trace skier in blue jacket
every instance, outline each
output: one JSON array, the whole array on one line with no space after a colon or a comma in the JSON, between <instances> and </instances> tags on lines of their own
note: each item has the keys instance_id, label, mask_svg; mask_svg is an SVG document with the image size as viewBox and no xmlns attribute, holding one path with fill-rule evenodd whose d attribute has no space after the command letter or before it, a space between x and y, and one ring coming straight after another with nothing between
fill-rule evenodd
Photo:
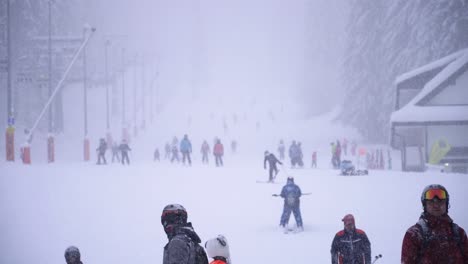
<instances>
[{"instance_id":1,"label":"skier in blue jacket","mask_svg":"<svg viewBox=\"0 0 468 264\"><path fill-rule=\"evenodd\" d=\"M298 185L294 184L294 177L288 177L286 185L282 189L280 196L284 199L284 203L283 212L281 218L280 224L285 230L286 233L288 229L288 224L291 213L292 212L295 218L297 227L297 231L303 231L303 224L300 209L300 198L302 194L301 190Z\"/></svg>"},{"instance_id":2,"label":"skier in blue jacket","mask_svg":"<svg viewBox=\"0 0 468 264\"><path fill-rule=\"evenodd\" d=\"M186 157L189 165L191 165L191 161L190 154L192 151L192 146L190 141L188 138L187 134L186 133L180 143L180 150L182 154L182 161L184 165L185 163Z\"/></svg>"}]
</instances>

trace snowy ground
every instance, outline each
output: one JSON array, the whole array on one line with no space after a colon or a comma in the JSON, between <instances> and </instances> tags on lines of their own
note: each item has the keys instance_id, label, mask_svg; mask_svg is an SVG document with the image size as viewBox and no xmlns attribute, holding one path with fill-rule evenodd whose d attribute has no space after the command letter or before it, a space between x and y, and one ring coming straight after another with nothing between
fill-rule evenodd
<instances>
[{"instance_id":1,"label":"snowy ground","mask_svg":"<svg viewBox=\"0 0 468 264\"><path fill-rule=\"evenodd\" d=\"M330 244L336 232L343 228L341 218L350 212L355 215L357 227L366 231L372 244L372 254L385 256L378 263L399 263L402 239L407 228L416 222L421 211L420 194L423 188L430 183L441 183L447 187L451 196L450 214L459 225L468 230L468 213L465 203L468 199L468 177L462 174L418 173L404 173L400 171L398 153L392 151L394 171L370 171L370 176L343 177L330 168L330 142L346 137L362 143L357 133L334 122L335 112L308 120L300 120L297 110L289 108L268 110L264 102L241 105L222 103L228 111L222 113L210 110L222 108L200 102L175 104L172 109L166 107L146 129L142 130L140 116L137 121L138 135L132 134L135 123L129 122L132 138L131 166L116 164L97 166L95 149L99 139L105 135L104 89L93 89L89 91L91 159L88 163L82 162L83 122L82 110L73 103L81 96L79 87L68 87L64 92L66 127L64 133L56 136L56 163L46 164L46 135L35 133L32 148L32 165L24 166L18 160L14 163L0 162L0 263L11 264L35 263L52 264L64 263L63 252L68 245L77 245L81 250L84 264L160 263L167 238L160 224L160 214L163 207L170 203L181 203L189 211L189 218L203 241L222 233L229 239L233 264L268 263L274 264L295 263L330 263ZM283 184L260 184L256 180L267 180L267 171L263 170L263 150L276 151L278 140L284 138L287 148L292 140L302 141L305 159L305 168L299 170L281 166L277 181L283 183L290 174L303 191L313 193L300 199L305 231L297 234L283 234L278 226L283 202L271 195L279 192ZM180 140L186 132L193 143L193 167L186 167L163 160L160 164L152 162L154 147L160 148L176 134ZM226 148L225 167L215 168L212 162L207 166L201 165L199 151L203 138L211 144L215 136L220 137ZM112 118L112 132L115 139L120 139L120 114ZM318 169L309 169L312 150L318 152ZM238 140L239 150L234 156L228 149L232 139ZM16 148L22 143L23 138L18 131L16 138ZM4 143L2 139L0 153L4 157ZM223 118L229 126L226 132L223 128ZM385 153L389 146L365 146L383 148Z\"/></svg>"},{"instance_id":2,"label":"snowy ground","mask_svg":"<svg viewBox=\"0 0 468 264\"><path fill-rule=\"evenodd\" d=\"M282 168L277 181L284 183L287 174L293 175L304 192L312 192L311 196L304 196L301 201L305 232L296 234L283 234L278 227L283 201L270 195L280 191L281 184L257 184L256 179L266 179L266 172L262 169L261 156L256 160L227 155L225 167L202 166L196 158L193 167L185 167L164 161L160 163L138 162L129 167L114 164L107 166L97 166L92 163L70 162L66 163L22 165L1 163L0 192L0 209L2 213L0 220L0 263L64 263L63 252L68 245L76 245L81 249L84 263L158 263L162 258L162 249L167 240L160 223L160 212L167 203L180 203L186 207L196 230L204 241L219 234L224 234L230 242L233 263L330 263L330 244L336 232L342 228L341 218L348 213L355 214L357 227L366 231L372 244L372 255L381 254L385 257L379 263L399 263L401 243L405 230L417 221L421 208L419 196L424 186L431 183L441 183L447 187L451 196L450 214L463 228L468 228L468 212L466 208L468 180L465 174L405 173L394 171L371 171L369 176L344 177L338 176L336 171L327 168L294 170Z\"/></svg>"}]
</instances>

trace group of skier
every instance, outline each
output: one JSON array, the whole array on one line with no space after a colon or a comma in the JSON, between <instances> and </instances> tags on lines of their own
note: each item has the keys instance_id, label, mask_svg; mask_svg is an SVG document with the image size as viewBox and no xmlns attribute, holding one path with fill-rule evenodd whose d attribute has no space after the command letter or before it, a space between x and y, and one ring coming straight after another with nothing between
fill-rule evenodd
<instances>
[{"instance_id":1,"label":"group of skier","mask_svg":"<svg viewBox=\"0 0 468 264\"><path fill-rule=\"evenodd\" d=\"M166 143L164 148L165 152L164 158L170 160L171 163L176 162L180 162L179 152L182 153L182 162L185 166L185 164L191 165L192 161L191 157L192 151L192 144L187 135L186 133L179 145L177 137L173 137L172 144ZM217 167L223 166L223 157L225 153L223 144L219 138L215 138L212 153L215 159L215 163ZM208 164L209 162L210 146L206 140L204 140L201 146L200 151L202 158L202 164ZM232 152L235 153L237 149L237 141L233 140L231 144ZM154 153L154 160L160 160L159 154L159 150L157 147Z\"/></svg>"},{"instance_id":2,"label":"group of skier","mask_svg":"<svg viewBox=\"0 0 468 264\"><path fill-rule=\"evenodd\" d=\"M450 206L450 197L446 188L439 184L432 184L425 187L420 198L423 208L423 212L418 222L407 230L402 243L401 264L417 264L421 263L436 264L441 263L464 264L468 263L468 239L465 230L454 222L447 213ZM168 239L163 251L163 264L209 264L208 258L212 259L211 264L232 264L228 241L225 236L221 235L206 241L203 248L201 239L195 231L191 222L188 222L188 212L181 204L169 204L163 208L161 216L161 223ZM337 232L332 240L330 252L332 264L365 264L374 263L383 256L378 254L372 261L370 240L362 229L356 228L355 216L348 214L342 218L343 229ZM291 211L296 219L298 231L303 231L303 226L299 206L299 199L302 194L300 189L294 182L294 178L288 178L287 184L283 187L280 195L284 200L284 210L279 224L286 229ZM65 259L67 264L83 264L81 260L81 254L78 248L70 245L65 251Z\"/></svg>"},{"instance_id":3,"label":"group of skier","mask_svg":"<svg viewBox=\"0 0 468 264\"><path fill-rule=\"evenodd\" d=\"M125 165L125 163L130 164L128 153L131 149L128 144L127 140L123 139L119 145L115 142L110 146L108 146L108 144L104 138L99 139L99 145L96 150L96 151L98 155L97 165L101 165L102 164L106 165L107 161L105 156L108 148L109 149L110 147L112 154L112 162L113 164L115 160L122 163L122 165Z\"/></svg>"}]
</instances>

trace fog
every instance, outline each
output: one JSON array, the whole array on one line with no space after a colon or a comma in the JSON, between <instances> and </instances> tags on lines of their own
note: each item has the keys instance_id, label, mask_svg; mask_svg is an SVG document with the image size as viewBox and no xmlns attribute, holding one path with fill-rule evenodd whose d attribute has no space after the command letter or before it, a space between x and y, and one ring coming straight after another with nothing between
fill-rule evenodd
<instances>
[{"instance_id":1,"label":"fog","mask_svg":"<svg viewBox=\"0 0 468 264\"><path fill-rule=\"evenodd\" d=\"M197 101L203 104L213 105L213 109L229 111L250 102L263 102L269 108L277 108L284 104L301 107L300 117L325 112L333 108L341 99L340 76L344 45L344 27L346 16L345 1L268 1L264 0L250 1L218 1L210 0L188 1L88 1L83 12L86 21L97 28L96 36L90 44L91 48L96 49L103 45L103 39L110 38L116 50L125 45L127 57L132 58L137 53L140 57L144 55L146 65L152 65L158 73L158 95L161 102L188 101ZM118 53L114 53L114 59L119 61ZM214 101L224 105L214 105Z\"/></svg>"}]
</instances>

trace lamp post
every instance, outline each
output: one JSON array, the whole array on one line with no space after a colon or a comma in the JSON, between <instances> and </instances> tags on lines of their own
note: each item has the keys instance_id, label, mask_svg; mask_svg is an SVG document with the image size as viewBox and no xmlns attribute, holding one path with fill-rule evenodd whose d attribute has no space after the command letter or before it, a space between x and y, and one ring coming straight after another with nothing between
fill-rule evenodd
<instances>
[{"instance_id":1,"label":"lamp post","mask_svg":"<svg viewBox=\"0 0 468 264\"><path fill-rule=\"evenodd\" d=\"M51 8L53 0L49 0L48 3L48 91L49 99L52 95L52 15ZM50 163L54 162L54 139L53 132L54 128L52 107L49 108L48 133L47 146L48 162Z\"/></svg>"},{"instance_id":2,"label":"lamp post","mask_svg":"<svg viewBox=\"0 0 468 264\"><path fill-rule=\"evenodd\" d=\"M15 131L14 124L15 120L14 119L14 113L12 95L12 64L11 33L11 25L10 4L10 0L6 0L6 5L7 39L7 85L7 123L8 125L6 131L6 161L14 161L15 154L14 151L14 135Z\"/></svg>"},{"instance_id":3,"label":"lamp post","mask_svg":"<svg viewBox=\"0 0 468 264\"><path fill-rule=\"evenodd\" d=\"M134 132L134 136L136 137L138 133L137 124L137 70L138 54L136 53L134 57L134 76L133 103L133 120Z\"/></svg>"},{"instance_id":4,"label":"lamp post","mask_svg":"<svg viewBox=\"0 0 468 264\"><path fill-rule=\"evenodd\" d=\"M126 125L125 114L126 109L125 106L125 48L122 48L122 93L122 139L124 140L128 140L128 133Z\"/></svg>"},{"instance_id":5,"label":"lamp post","mask_svg":"<svg viewBox=\"0 0 468 264\"><path fill-rule=\"evenodd\" d=\"M107 144L108 146L112 146L112 137L110 129L110 116L109 95L109 87L108 66L108 47L109 47L111 43L109 39L106 39L104 46L105 48L105 55L104 53L105 61L105 76L106 96L106 136Z\"/></svg>"},{"instance_id":6,"label":"lamp post","mask_svg":"<svg viewBox=\"0 0 468 264\"><path fill-rule=\"evenodd\" d=\"M84 161L89 161L90 157L90 143L88 137L88 133L87 102L87 66L86 47L84 47L83 50L83 98L84 120ZM83 29L83 42L86 38L87 31L90 27L89 25L85 25Z\"/></svg>"}]
</instances>

